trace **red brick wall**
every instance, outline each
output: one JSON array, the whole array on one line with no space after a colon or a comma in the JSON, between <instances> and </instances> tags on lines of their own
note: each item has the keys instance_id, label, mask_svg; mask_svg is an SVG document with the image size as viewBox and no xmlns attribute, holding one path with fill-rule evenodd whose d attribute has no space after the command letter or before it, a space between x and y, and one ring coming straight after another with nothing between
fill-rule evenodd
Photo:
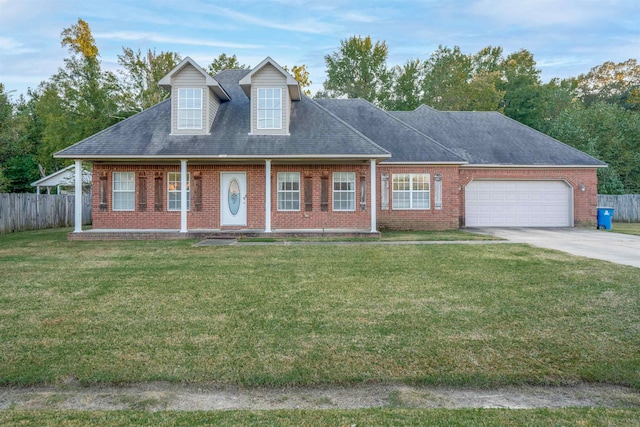
<instances>
[{"instance_id":1,"label":"red brick wall","mask_svg":"<svg viewBox=\"0 0 640 427\"><path fill-rule=\"evenodd\" d=\"M595 223L597 202L597 174L595 168L530 168L526 169L520 168L460 168L461 185L464 187L474 179L508 179L531 180L564 180L573 188L574 200L573 204L574 212L574 226L590 226ZM460 224L464 226L464 197L465 193L463 187L463 191L459 192L461 210L460 211ZM584 184L585 192L580 190L580 183Z\"/></svg>"},{"instance_id":2,"label":"red brick wall","mask_svg":"<svg viewBox=\"0 0 640 427\"><path fill-rule=\"evenodd\" d=\"M345 228L370 229L370 181L369 164L365 165L320 165L272 166L271 186L272 190L272 229L294 229ZM93 197L93 229L180 229L180 211L167 211L167 172L180 172L180 165L131 165L96 163L93 169L94 190ZM247 226L223 227L227 229L265 229L265 188L264 181L265 165L195 165L187 164L187 170L191 175L191 204L187 219L187 229L220 229L220 172L245 172L247 178ZM352 212L332 212L332 174L334 172L356 172L356 210ZM300 211L290 212L281 212L277 210L277 172L299 171L301 179L301 202ZM135 211L112 211L112 173L114 172L136 172ZM320 211L320 182L322 174L329 174L329 210L325 213ZM154 208L155 192L154 177L157 171L163 174L163 210L157 213ZM307 213L304 208L304 176L311 176L313 184L313 210ZM146 178L147 194L147 209L143 212L138 209L139 191L138 179L143 173ZM202 185L202 210L196 213L194 205L194 176L200 174ZM107 178L107 208L104 212L100 210L100 177L104 173ZM365 177L367 184L367 202L365 211L360 210L359 200L361 175Z\"/></svg>"},{"instance_id":3,"label":"red brick wall","mask_svg":"<svg viewBox=\"0 0 640 427\"><path fill-rule=\"evenodd\" d=\"M542 168L538 169L500 168L459 168L455 166L412 166L378 165L376 188L378 229L427 230L455 229L464 224L464 187L474 179L563 179L574 188L574 220L576 225L592 225L595 220L597 200L597 178L595 169ZM308 229L337 228L370 229L370 164L348 165L272 165L271 187L272 191L272 229ZM135 165L96 163L93 170L94 189L93 194L93 229L180 229L180 211L167 212L167 171L180 172L180 165ZM264 165L202 165L188 164L187 169L191 176L191 205L187 221L188 229L220 229L220 172L245 172L247 177L247 226L226 228L263 229L265 225L264 204ZM394 210L392 199L392 177L394 173L430 173L431 195L431 208L427 210ZM354 172L356 176L356 210L352 212L334 212L332 208L332 172ZM136 172L136 186L135 211L112 211L112 175L113 171ZM292 212L277 211L277 172L300 172L300 210ZM155 192L154 177L156 172L163 173L162 211L156 212L154 208ZM143 173L147 184L147 211L141 212L138 208L139 190L138 179ZM193 182L196 174L201 177L202 189L202 211L196 212L194 206ZM313 193L313 211L305 212L304 176L311 176ZM389 176L389 209L381 210L381 176L386 172ZM329 209L325 212L320 211L322 175L328 176ZM442 174L442 209L435 209L434 181L436 173ZM104 212L100 210L100 177L103 173L107 178L107 208ZM366 180L366 209L361 211L360 204L360 176ZM579 189L580 182L585 185L585 192Z\"/></svg>"},{"instance_id":4,"label":"red brick wall","mask_svg":"<svg viewBox=\"0 0 640 427\"><path fill-rule=\"evenodd\" d=\"M378 207L377 222L379 229L406 230L436 230L457 229L460 207L458 166L413 166L379 165L377 169L377 203ZM393 174L401 174L404 173L430 173L430 210L394 210L392 198L392 180ZM389 176L389 210L381 210L381 176L386 172ZM442 209L435 209L435 200L434 181L436 173L440 173L442 177Z\"/></svg>"},{"instance_id":5,"label":"red brick wall","mask_svg":"<svg viewBox=\"0 0 640 427\"><path fill-rule=\"evenodd\" d=\"M371 207L370 192L370 164L362 165L307 165L303 166L293 165L272 165L272 179L271 183L272 195L272 229L294 229L353 228L371 230L371 220L370 211ZM277 211L277 176L277 172L300 172L300 211ZM332 176L333 172L354 172L356 181L355 202L356 211L333 211L332 186L333 181ZM313 210L309 212L305 211L304 179L311 176L313 189L312 206ZM328 208L326 212L321 211L321 180L323 175L328 177ZM365 176L366 186L366 206L364 212L360 207L360 176Z\"/></svg>"}]
</instances>

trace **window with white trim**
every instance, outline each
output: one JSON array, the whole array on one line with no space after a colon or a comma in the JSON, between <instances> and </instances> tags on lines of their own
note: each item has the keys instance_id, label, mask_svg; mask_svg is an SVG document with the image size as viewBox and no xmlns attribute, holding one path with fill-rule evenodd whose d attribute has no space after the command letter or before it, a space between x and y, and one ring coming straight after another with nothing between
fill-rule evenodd
<instances>
[{"instance_id":1,"label":"window with white trim","mask_svg":"<svg viewBox=\"0 0 640 427\"><path fill-rule=\"evenodd\" d=\"M168 172L168 205L167 209L170 211L181 211L181 172ZM187 173L186 192L187 190L187 210L190 210L190 173Z\"/></svg>"},{"instance_id":2,"label":"window with white trim","mask_svg":"<svg viewBox=\"0 0 640 427\"><path fill-rule=\"evenodd\" d=\"M333 172L333 211L355 211L355 189L356 187L355 172Z\"/></svg>"},{"instance_id":3,"label":"window with white trim","mask_svg":"<svg viewBox=\"0 0 640 427\"><path fill-rule=\"evenodd\" d=\"M257 129L282 129L282 88L258 88L257 91L258 96L257 109Z\"/></svg>"},{"instance_id":4,"label":"window with white trim","mask_svg":"<svg viewBox=\"0 0 640 427\"><path fill-rule=\"evenodd\" d=\"M392 209L396 210L419 209L430 209L430 174L393 174L392 179Z\"/></svg>"},{"instance_id":5,"label":"window with white trim","mask_svg":"<svg viewBox=\"0 0 640 427\"><path fill-rule=\"evenodd\" d=\"M112 209L115 211L135 211L135 172L113 172L112 179Z\"/></svg>"},{"instance_id":6,"label":"window with white trim","mask_svg":"<svg viewBox=\"0 0 640 427\"><path fill-rule=\"evenodd\" d=\"M202 129L203 125L202 121L203 111L202 88L178 88L178 129Z\"/></svg>"},{"instance_id":7,"label":"window with white trim","mask_svg":"<svg viewBox=\"0 0 640 427\"><path fill-rule=\"evenodd\" d=\"M277 204L279 211L300 211L300 174L297 172L278 172L277 177L277 195L278 199Z\"/></svg>"}]
</instances>

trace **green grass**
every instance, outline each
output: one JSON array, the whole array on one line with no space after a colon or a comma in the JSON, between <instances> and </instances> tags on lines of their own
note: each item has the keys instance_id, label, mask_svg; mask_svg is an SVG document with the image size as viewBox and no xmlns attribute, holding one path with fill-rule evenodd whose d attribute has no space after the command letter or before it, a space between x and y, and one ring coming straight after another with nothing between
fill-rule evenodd
<instances>
[{"instance_id":1,"label":"green grass","mask_svg":"<svg viewBox=\"0 0 640 427\"><path fill-rule=\"evenodd\" d=\"M41 427L62 425L71 426L117 426L126 425L149 426L197 426L204 425L227 426L249 425L254 426L373 426L397 426L418 425L441 426L557 426L570 425L593 426L599 425L632 427L640 425L640 410L630 409L572 408L570 409L509 410L499 409L476 409L456 410L434 409L374 409L352 410L290 410L256 411L164 412L115 411L111 412L81 411L0 411L0 422L6 426L37 426Z\"/></svg>"},{"instance_id":2,"label":"green grass","mask_svg":"<svg viewBox=\"0 0 640 427\"><path fill-rule=\"evenodd\" d=\"M616 222L612 222L612 232L627 234L636 235L640 236L640 223L632 223Z\"/></svg>"},{"instance_id":3,"label":"green grass","mask_svg":"<svg viewBox=\"0 0 640 427\"><path fill-rule=\"evenodd\" d=\"M276 238L268 237L243 237L238 240L242 242L278 242L287 241L291 242L310 241L335 242L351 242L392 241L463 241L486 240L503 240L494 236L484 234L468 232L463 230L447 230L445 231L388 231L382 232L380 238L362 237L299 237Z\"/></svg>"},{"instance_id":4,"label":"green grass","mask_svg":"<svg viewBox=\"0 0 640 427\"><path fill-rule=\"evenodd\" d=\"M640 279L637 269L519 245L426 245L230 246L192 247L192 241L67 242L66 230L17 233L0 237L0 384L60 384L73 377L83 384L169 381L270 386L396 382L420 384L492 386L511 384L569 384L584 381L640 387Z\"/></svg>"}]
</instances>

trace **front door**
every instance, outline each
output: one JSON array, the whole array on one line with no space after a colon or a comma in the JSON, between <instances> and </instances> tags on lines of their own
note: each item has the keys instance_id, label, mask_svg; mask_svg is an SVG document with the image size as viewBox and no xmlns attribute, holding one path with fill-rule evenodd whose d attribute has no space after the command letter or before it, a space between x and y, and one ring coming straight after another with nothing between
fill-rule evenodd
<instances>
[{"instance_id":1,"label":"front door","mask_svg":"<svg viewBox=\"0 0 640 427\"><path fill-rule=\"evenodd\" d=\"M246 194L246 174L243 172L234 172L232 173L221 173L221 204L221 226L246 226L247 199Z\"/></svg>"}]
</instances>

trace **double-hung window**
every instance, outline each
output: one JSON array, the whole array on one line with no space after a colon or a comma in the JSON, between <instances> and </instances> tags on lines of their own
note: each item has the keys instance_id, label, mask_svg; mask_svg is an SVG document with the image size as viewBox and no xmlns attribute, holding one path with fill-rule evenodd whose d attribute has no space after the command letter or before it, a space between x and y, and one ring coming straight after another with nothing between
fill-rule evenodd
<instances>
[{"instance_id":1,"label":"double-hung window","mask_svg":"<svg viewBox=\"0 0 640 427\"><path fill-rule=\"evenodd\" d=\"M333 211L355 211L355 189L356 187L355 172L333 172Z\"/></svg>"},{"instance_id":2,"label":"double-hung window","mask_svg":"<svg viewBox=\"0 0 640 427\"><path fill-rule=\"evenodd\" d=\"M278 201L278 211L300 211L300 174L297 172L279 172L277 175Z\"/></svg>"},{"instance_id":3,"label":"double-hung window","mask_svg":"<svg viewBox=\"0 0 640 427\"><path fill-rule=\"evenodd\" d=\"M112 206L114 211L131 211L135 210L135 172L113 172L113 189Z\"/></svg>"},{"instance_id":4,"label":"double-hung window","mask_svg":"<svg viewBox=\"0 0 640 427\"><path fill-rule=\"evenodd\" d=\"M201 88L178 88L178 129L202 129L203 103L202 99L203 95Z\"/></svg>"},{"instance_id":5,"label":"double-hung window","mask_svg":"<svg viewBox=\"0 0 640 427\"><path fill-rule=\"evenodd\" d=\"M418 209L430 209L430 174L394 174L392 178L392 206L395 210Z\"/></svg>"},{"instance_id":6,"label":"double-hung window","mask_svg":"<svg viewBox=\"0 0 640 427\"><path fill-rule=\"evenodd\" d=\"M168 211L177 211L181 210L181 172L168 172ZM186 192L187 190L187 210L190 210L190 173L187 173Z\"/></svg>"},{"instance_id":7,"label":"double-hung window","mask_svg":"<svg viewBox=\"0 0 640 427\"><path fill-rule=\"evenodd\" d=\"M282 129L282 88L258 88L257 125L257 129Z\"/></svg>"}]
</instances>

